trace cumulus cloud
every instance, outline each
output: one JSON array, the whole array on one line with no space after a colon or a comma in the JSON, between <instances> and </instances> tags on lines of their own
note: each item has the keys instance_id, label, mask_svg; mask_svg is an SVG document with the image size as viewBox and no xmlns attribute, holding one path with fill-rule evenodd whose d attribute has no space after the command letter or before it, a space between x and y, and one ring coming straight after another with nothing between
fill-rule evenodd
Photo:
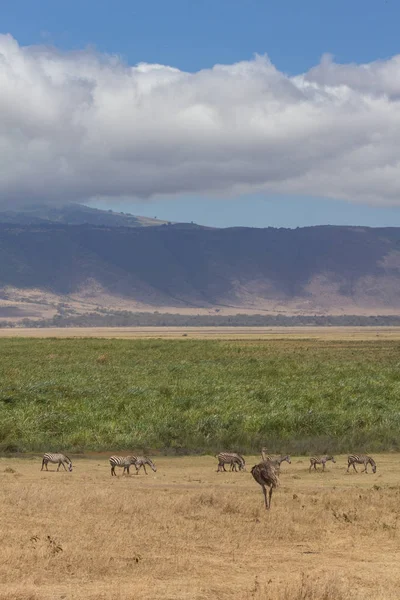
<instances>
[{"instance_id":1,"label":"cumulus cloud","mask_svg":"<svg viewBox=\"0 0 400 600\"><path fill-rule=\"evenodd\" d=\"M110 199L124 197L148 198L161 194L197 194L234 195L253 192L311 195L390 205L400 204L400 56L364 65L337 65L329 55L307 73L292 77L278 71L266 57L189 73L167 66L152 64L127 65L118 58L89 51L63 53L47 47L21 47L11 35L0 35L0 202L9 203L45 201L59 203L105 197Z\"/></svg>"}]
</instances>

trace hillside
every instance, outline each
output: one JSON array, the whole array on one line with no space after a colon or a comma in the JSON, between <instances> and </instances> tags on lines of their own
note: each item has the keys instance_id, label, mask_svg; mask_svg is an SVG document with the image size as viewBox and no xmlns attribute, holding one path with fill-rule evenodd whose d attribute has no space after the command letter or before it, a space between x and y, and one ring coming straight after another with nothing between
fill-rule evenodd
<instances>
[{"instance_id":1,"label":"hillside","mask_svg":"<svg viewBox=\"0 0 400 600\"><path fill-rule=\"evenodd\" d=\"M31 225L35 225L44 223L51 224L62 224L81 225L85 224L101 226L124 227L142 227L162 225L168 222L159 219L132 215L127 213L115 212L111 210L103 210L79 204L68 204L60 207L54 207L46 205L31 205L19 210L0 211L0 223Z\"/></svg>"},{"instance_id":2,"label":"hillside","mask_svg":"<svg viewBox=\"0 0 400 600\"><path fill-rule=\"evenodd\" d=\"M0 281L3 312L0 317L20 319L24 316L44 316L43 309L49 315L59 301L83 313L98 306L138 310L167 310L199 312L213 310L240 312L267 312L290 314L400 314L400 228L310 227L293 230L240 228L214 229L180 225L136 228L54 224L26 225L0 224Z\"/></svg>"}]
</instances>

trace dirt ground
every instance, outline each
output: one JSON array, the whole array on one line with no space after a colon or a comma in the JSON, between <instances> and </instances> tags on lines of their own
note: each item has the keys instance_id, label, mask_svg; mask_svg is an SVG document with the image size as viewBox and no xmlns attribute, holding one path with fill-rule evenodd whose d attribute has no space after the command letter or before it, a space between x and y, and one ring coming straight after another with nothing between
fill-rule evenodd
<instances>
[{"instance_id":1,"label":"dirt ground","mask_svg":"<svg viewBox=\"0 0 400 600\"><path fill-rule=\"evenodd\" d=\"M336 284L329 285L324 278L316 277L305 288L306 294L300 297L275 299L267 299L257 294L258 284L249 291L236 289L236 301L229 300L220 304L209 304L205 302L203 306L182 302L171 306L140 302L132 298L113 294L103 288L99 282L91 278L73 293L65 295L50 292L48 289L32 288L17 288L9 286L0 287L0 315L6 311L6 319L18 324L24 318L51 318L57 313L60 303L64 309L73 310L75 314L85 314L95 311L100 307L112 312L123 310L134 312L154 313L182 315L206 315L233 316L238 314L257 315L263 314L268 315L306 316L311 315L357 315L361 316L382 315L392 316L399 313L395 295L392 303L388 297L386 302L378 301L374 302L369 293L371 282L366 283L368 290L366 295L361 292L361 297L357 301L340 293ZM10 313L10 308L17 309Z\"/></svg>"},{"instance_id":2,"label":"dirt ground","mask_svg":"<svg viewBox=\"0 0 400 600\"><path fill-rule=\"evenodd\" d=\"M289 339L342 340L400 340L400 327L120 327L76 328L26 328L0 329L0 337L71 338L95 338L124 339L147 338L172 339Z\"/></svg>"},{"instance_id":3,"label":"dirt ground","mask_svg":"<svg viewBox=\"0 0 400 600\"><path fill-rule=\"evenodd\" d=\"M336 457L336 464L328 463L325 472L308 472L309 458L292 456L292 465L283 464L279 489L273 494L271 512L264 510L261 488L251 477L250 468L260 457L246 457L247 473L216 473L216 459L212 457L155 458L157 473L111 477L107 458L103 455L75 459L73 472L56 471L52 464L47 472L40 472L41 457L0 458L0 600L112 599L159 600L233 600L312 599L336 600L370 598L385 600L400 598L400 455L376 455L377 474L346 473L346 457Z\"/></svg>"}]
</instances>

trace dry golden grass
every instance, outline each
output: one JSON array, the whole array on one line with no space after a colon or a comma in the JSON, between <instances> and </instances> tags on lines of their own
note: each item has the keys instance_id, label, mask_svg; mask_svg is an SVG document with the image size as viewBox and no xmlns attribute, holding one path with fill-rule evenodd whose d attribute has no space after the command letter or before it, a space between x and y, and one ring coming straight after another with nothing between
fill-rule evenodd
<instances>
[{"instance_id":1,"label":"dry golden grass","mask_svg":"<svg viewBox=\"0 0 400 600\"><path fill-rule=\"evenodd\" d=\"M216 461L213 457L158 458L158 472L147 475L111 478L108 462L104 455L74 461L74 472L40 471L40 458L0 459L0 511L1 527L0 566L0 600L78 599L193 600L343 600L371 598L382 600L399 598L400 560L400 539L398 521L400 512L399 457L395 455L376 456L378 468L376 475L346 474L344 457L338 458L335 465L328 464L326 472L308 473L308 458L294 458L291 465L282 464L281 486L273 495L271 512L264 511L261 489L248 472L259 457L247 458L248 473L215 473Z\"/></svg>"},{"instance_id":2,"label":"dry golden grass","mask_svg":"<svg viewBox=\"0 0 400 600\"><path fill-rule=\"evenodd\" d=\"M165 339L214 339L237 340L275 339L344 340L400 340L400 327L277 327L221 327L108 327L30 328L0 329L0 338L7 337L60 338L97 338L120 339L152 338Z\"/></svg>"}]
</instances>

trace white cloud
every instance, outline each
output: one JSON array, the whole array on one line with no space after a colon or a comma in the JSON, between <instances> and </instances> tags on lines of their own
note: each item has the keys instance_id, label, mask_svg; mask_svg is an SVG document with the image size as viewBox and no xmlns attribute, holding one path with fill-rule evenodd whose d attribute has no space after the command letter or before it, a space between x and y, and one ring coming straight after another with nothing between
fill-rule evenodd
<instances>
[{"instance_id":1,"label":"white cloud","mask_svg":"<svg viewBox=\"0 0 400 600\"><path fill-rule=\"evenodd\" d=\"M400 204L400 56L366 65L338 65L328 56L307 73L294 77L281 73L264 57L231 65L221 65L192 74L162 65L141 64L131 67L116 58L89 51L62 53L47 47L22 47L8 34L0 37L0 202L39 201L61 202L94 198L145 197L162 194L200 193L230 195L253 192L282 193L322 196L380 204Z\"/></svg>"}]
</instances>

